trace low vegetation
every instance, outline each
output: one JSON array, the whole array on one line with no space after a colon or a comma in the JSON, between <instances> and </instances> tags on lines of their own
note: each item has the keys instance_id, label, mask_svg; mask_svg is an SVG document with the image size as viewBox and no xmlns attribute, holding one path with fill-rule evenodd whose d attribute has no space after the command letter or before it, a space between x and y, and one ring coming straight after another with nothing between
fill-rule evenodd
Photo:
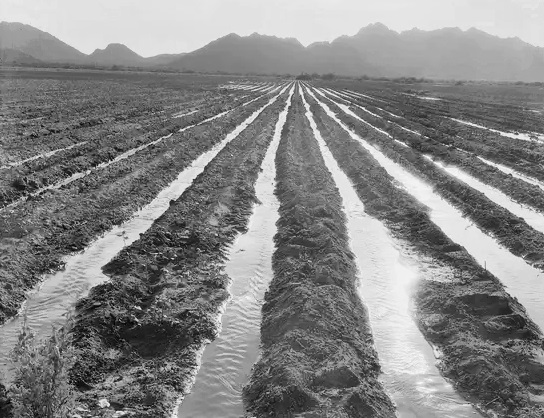
<instances>
[{"instance_id":1,"label":"low vegetation","mask_svg":"<svg viewBox=\"0 0 544 418\"><path fill-rule=\"evenodd\" d=\"M53 328L52 334L43 341L39 341L25 319L23 327L20 333L18 342L12 353L12 359L16 367L14 380L8 391L11 402L12 413L14 418L67 418L72 416L75 406L73 389L69 382L69 372L75 361L75 353L71 343L70 329L72 322L70 318L62 328Z\"/></svg>"}]
</instances>

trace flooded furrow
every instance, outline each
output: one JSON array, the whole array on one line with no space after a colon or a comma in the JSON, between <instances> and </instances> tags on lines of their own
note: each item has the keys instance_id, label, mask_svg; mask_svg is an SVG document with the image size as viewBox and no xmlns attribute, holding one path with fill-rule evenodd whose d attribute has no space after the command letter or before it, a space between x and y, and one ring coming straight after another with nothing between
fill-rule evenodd
<instances>
[{"instance_id":1,"label":"flooded furrow","mask_svg":"<svg viewBox=\"0 0 544 418\"><path fill-rule=\"evenodd\" d=\"M370 127L383 134L389 138L393 139L393 137L382 129L378 128L357 115L350 110L349 111L349 106L345 105L335 102L329 98L326 94L321 91L320 89L314 88L314 91L323 97L334 102L336 105L346 112L349 112L349 115L354 117L359 121ZM363 107L358 105L353 105L358 107L367 112ZM348 103L352 104L351 102Z\"/></svg>"},{"instance_id":2,"label":"flooded furrow","mask_svg":"<svg viewBox=\"0 0 544 418\"><path fill-rule=\"evenodd\" d=\"M477 156L478 159L485 163L498 169L504 173L511 175L516 178L524 181L530 184L537 186L543 190L544 190L544 183L536 179L522 173L516 171L502 164L496 163L479 156ZM459 151L466 152L462 150L456 149Z\"/></svg>"},{"instance_id":3,"label":"flooded furrow","mask_svg":"<svg viewBox=\"0 0 544 418\"><path fill-rule=\"evenodd\" d=\"M266 153L255 188L256 197L261 203L256 205L249 222L248 231L237 239L230 250L225 269L232 281L229 291L231 297L221 318L221 331L218 337L206 347L196 379L196 383L179 408L177 416L181 418L200 418L213 417L238 418L244 415L244 408L242 400L242 386L246 383L252 367L258 357L258 350L260 339L261 306L265 291L272 276L272 257L274 250L273 237L276 231L279 203L274 193L276 172L275 167L275 157L294 90L292 86L286 104L276 124L273 138Z\"/></svg>"},{"instance_id":4,"label":"flooded furrow","mask_svg":"<svg viewBox=\"0 0 544 418\"><path fill-rule=\"evenodd\" d=\"M399 418L418 417L463 417L474 416L474 408L457 394L450 383L443 378L436 367L436 361L432 348L423 337L412 317L411 293L418 279L418 262L403 255L383 224L365 213L364 207L346 174L341 169L328 148L319 131L308 103L303 96L306 114L319 145L326 164L333 177L342 197L352 252L355 254L360 276L360 295L368 309L376 347L383 371L382 379L386 389L396 404Z\"/></svg>"},{"instance_id":5,"label":"flooded furrow","mask_svg":"<svg viewBox=\"0 0 544 418\"><path fill-rule=\"evenodd\" d=\"M27 196L24 196L5 206L0 208L0 211L4 209L11 209L24 202L30 197L35 197L49 190L55 190L67 185L75 181L85 177L97 170L101 170L130 157L141 151L158 144L163 141L170 138L174 134L170 133L155 140L141 145L137 147L128 150L122 153L110 160L103 162L92 168L81 172L74 173L69 177L54 184L43 187L33 192ZM197 123L186 126L178 130L179 134L195 127L203 125L228 114L237 108L235 106L234 108L227 110L203 120ZM267 94L264 94L244 103L240 106L246 106L264 97Z\"/></svg>"},{"instance_id":6,"label":"flooded furrow","mask_svg":"<svg viewBox=\"0 0 544 418\"><path fill-rule=\"evenodd\" d=\"M172 200L178 199L194 180L228 143L232 141L286 90L286 88L270 99L265 105L258 109L232 131L219 143L201 155L168 186L160 192L154 200L139 211L128 221L112 229L81 252L67 258L64 271L45 276L41 284L29 296L23 307L29 324L33 329L38 337L45 337L50 331L52 325L62 324L65 320L64 316L73 306L77 300L87 294L90 288L108 280L107 276L103 274L101 268L123 249L138 239L168 208ZM15 344L22 324L22 318L18 316L7 322L0 329L0 368L6 375L9 371L9 353Z\"/></svg>"},{"instance_id":7,"label":"flooded furrow","mask_svg":"<svg viewBox=\"0 0 544 418\"><path fill-rule=\"evenodd\" d=\"M352 100L355 99L361 99L359 98L353 94L349 93L345 91L341 92L337 90L331 90L333 91L341 96L345 98L348 98ZM374 107L383 112L386 113L395 118L402 118L402 116L393 113L377 106L373 105ZM376 99L371 99L374 100Z\"/></svg>"},{"instance_id":8,"label":"flooded furrow","mask_svg":"<svg viewBox=\"0 0 544 418\"><path fill-rule=\"evenodd\" d=\"M372 112L365 107L353 102L353 99L346 98L341 95L341 93L338 93L330 89L322 89L322 91L331 95L332 96L358 108L371 115L377 118L382 119L384 118L382 116Z\"/></svg>"},{"instance_id":9,"label":"flooded furrow","mask_svg":"<svg viewBox=\"0 0 544 418\"><path fill-rule=\"evenodd\" d=\"M479 179L464 170L453 164L448 164L434 160L432 156L425 155L428 161L432 162L438 167L474 189L479 191L492 201L517 216L524 218L529 225L538 231L543 232L544 222L537 207L533 207L530 203L526 206L523 199L518 201L508 195L509 190L502 191L492 185L486 184L485 174L483 179ZM529 184L537 186L544 190L543 183L526 175L519 173L512 169L506 166L492 162L481 157L477 156L479 160L486 164L494 167L506 174L508 174ZM406 131L428 140L431 140L419 132L411 130L391 121L389 122ZM354 114L349 114L368 126L379 132L384 133L380 129ZM411 146L394 138L395 142L406 147ZM467 154L467 151L457 148L453 148L457 151ZM341 105L335 102L340 107L345 110Z\"/></svg>"},{"instance_id":10,"label":"flooded furrow","mask_svg":"<svg viewBox=\"0 0 544 418\"><path fill-rule=\"evenodd\" d=\"M499 190L480 181L456 166L447 165L441 162L433 160L430 156L425 156L428 160L433 162L436 166L474 189L482 193L493 202L511 212L511 213L524 219L529 226L540 232L544 232L544 217L541 213L530 207L525 206L513 200L508 196Z\"/></svg>"},{"instance_id":11,"label":"flooded furrow","mask_svg":"<svg viewBox=\"0 0 544 418\"><path fill-rule=\"evenodd\" d=\"M482 125L477 124L467 121L459 119L453 118L448 118L454 121L461 124L477 128L499 134L501 136L509 138L532 142L537 142L544 141L544 135L536 132L528 133L520 133L506 132L491 128L488 128Z\"/></svg>"},{"instance_id":12,"label":"flooded furrow","mask_svg":"<svg viewBox=\"0 0 544 418\"><path fill-rule=\"evenodd\" d=\"M351 90L345 89L344 88L344 92L351 94L357 97L361 97L366 98L372 100L380 101L386 103L387 103L386 101L370 96L357 92Z\"/></svg>"},{"instance_id":13,"label":"flooded furrow","mask_svg":"<svg viewBox=\"0 0 544 418\"><path fill-rule=\"evenodd\" d=\"M199 109L195 109L195 110L188 112L181 112L172 116L172 118L180 118L186 116L188 116L195 113L199 111Z\"/></svg>"},{"instance_id":14,"label":"flooded furrow","mask_svg":"<svg viewBox=\"0 0 544 418\"><path fill-rule=\"evenodd\" d=\"M544 329L544 306L541 302L544 297L544 282L543 273L529 265L521 258L514 255L495 240L483 232L478 228L457 209L444 200L434 192L433 187L407 171L401 166L387 157L379 150L367 142L344 124L326 104L320 101L309 90L309 93L332 119L342 127L351 137L362 145L380 164L407 192L429 208L431 220L453 241L463 246L475 258L477 262L498 278L508 290L511 295L517 298L527 311L532 320L542 329Z\"/></svg>"},{"instance_id":15,"label":"flooded furrow","mask_svg":"<svg viewBox=\"0 0 544 418\"><path fill-rule=\"evenodd\" d=\"M477 179L463 170L453 165L447 165L439 161L436 161L429 156L424 156L436 166L467 185L485 195L491 201L507 210L513 214L524 219L528 225L540 232L544 232L544 216L535 209L521 204L515 201L507 195L494 187L488 185ZM351 111L348 106L333 101L343 112L351 116L364 123L370 127L384 134L385 132L361 118ZM317 90L323 97L327 96ZM392 138L392 135L387 134L388 137Z\"/></svg>"},{"instance_id":16,"label":"flooded furrow","mask_svg":"<svg viewBox=\"0 0 544 418\"><path fill-rule=\"evenodd\" d=\"M84 145L88 143L88 141L83 141L64 148L57 149L44 153L16 162L10 163L4 166L0 166L0 170L5 169L14 168L12 167L17 167L26 163L31 162L43 158L47 158L56 154L60 152L70 150Z\"/></svg>"}]
</instances>

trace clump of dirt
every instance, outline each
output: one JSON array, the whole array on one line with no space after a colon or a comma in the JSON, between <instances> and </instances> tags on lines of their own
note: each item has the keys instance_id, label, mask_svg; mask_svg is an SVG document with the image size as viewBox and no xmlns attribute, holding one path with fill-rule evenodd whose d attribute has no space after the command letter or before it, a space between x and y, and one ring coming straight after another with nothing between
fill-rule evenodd
<instances>
[{"instance_id":1,"label":"clump of dirt","mask_svg":"<svg viewBox=\"0 0 544 418\"><path fill-rule=\"evenodd\" d=\"M297 95L287 118L276 159L278 178L276 193L280 202L278 232L274 239L277 247L273 260L274 277L265 296L261 333L262 354L253 371L249 384L244 389L244 398L251 415L262 417L391 417L395 416L394 407L378 379L380 367L373 343L367 312L356 291L356 268L349 244L342 207L341 198L320 154L320 150L306 119L301 99Z\"/></svg>"}]
</instances>

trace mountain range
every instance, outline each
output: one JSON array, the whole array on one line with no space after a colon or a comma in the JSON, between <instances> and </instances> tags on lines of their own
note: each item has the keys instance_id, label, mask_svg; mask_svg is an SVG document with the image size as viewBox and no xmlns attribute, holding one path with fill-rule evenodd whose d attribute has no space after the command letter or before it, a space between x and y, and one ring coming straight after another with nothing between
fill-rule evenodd
<instances>
[{"instance_id":1,"label":"mountain range","mask_svg":"<svg viewBox=\"0 0 544 418\"><path fill-rule=\"evenodd\" d=\"M368 25L352 36L342 36L330 42L316 42L306 47L294 38L282 38L257 34L246 36L230 34L220 38L193 52L177 54L163 54L147 58L142 57L122 44L110 44L104 49L96 49L92 54L86 55L50 34L28 25L18 23L0 22L0 61L6 63L65 63L102 66L122 66L168 68L201 72L222 72L242 74L267 74L332 73L352 76L419 77L448 79L544 81L544 49L524 42L518 38L500 38L474 28L464 31L458 28L447 28L430 31L415 29L398 33L379 23Z\"/></svg>"}]
</instances>

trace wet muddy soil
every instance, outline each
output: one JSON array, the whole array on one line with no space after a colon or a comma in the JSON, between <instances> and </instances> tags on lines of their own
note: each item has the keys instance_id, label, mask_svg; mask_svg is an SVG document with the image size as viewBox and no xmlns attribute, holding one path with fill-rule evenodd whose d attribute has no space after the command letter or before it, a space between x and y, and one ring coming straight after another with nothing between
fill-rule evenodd
<instances>
[{"instance_id":1,"label":"wet muddy soil","mask_svg":"<svg viewBox=\"0 0 544 418\"><path fill-rule=\"evenodd\" d=\"M419 284L415 298L418 324L426 339L438 349L441 371L468 400L479 404L484 411L490 409L501 416L540 417L544 410L535 402L541 394L541 386L544 381L544 366L540 360L542 343L541 332L530 319L521 305L507 293L497 279L477 264L464 248L453 242L430 220L427 209L397 185L375 159L371 156L337 124L328 117L315 101L311 100L312 110L316 116L318 127L335 157L354 185L369 214L385 222L394 236L410 244L416 252L431 258L436 263L445 265L455 272L453 279L445 281L428 274Z\"/></svg>"},{"instance_id":2,"label":"wet muddy soil","mask_svg":"<svg viewBox=\"0 0 544 418\"><path fill-rule=\"evenodd\" d=\"M378 379L380 368L374 347L367 312L356 291L356 268L353 255L350 250L340 195L325 165L318 146L304 114L305 110L300 97L296 96L285 125L276 160L278 180L276 193L280 202L280 217L275 242L277 247L273 260L274 277L265 296L261 332L262 354L254 369L249 385L244 390L244 396L251 415L262 417L394 417L394 407Z\"/></svg>"},{"instance_id":3,"label":"wet muddy soil","mask_svg":"<svg viewBox=\"0 0 544 418\"><path fill-rule=\"evenodd\" d=\"M544 270L544 234L530 227L524 220L488 199L485 195L450 175L425 158L422 154L414 149L403 146L342 111L332 102L324 99L337 114L338 118L348 126L352 128L369 142L378 147L385 155L405 168L405 169L433 185L436 192L461 211L481 229L491 235L502 245L507 248L515 255L522 257L528 262L539 268Z\"/></svg>"},{"instance_id":4,"label":"wet muddy soil","mask_svg":"<svg viewBox=\"0 0 544 418\"><path fill-rule=\"evenodd\" d=\"M275 119L273 115L278 113L279 100L262 113L260 117L224 148L186 190L140 239L123 251L103 269L112 280L92 289L89 295L77 304L78 315L74 333L79 360L72 372L73 381L80 392L80 401L92 408L100 398L107 397L113 410L125 410L142 417L169 417L178 399L187 391L198 364L198 357L205 343L214 339L217 331L217 314L228 296L227 287L229 279L223 271L227 248L239 233L245 230L255 199L254 185L267 147L272 137Z\"/></svg>"},{"instance_id":5,"label":"wet muddy soil","mask_svg":"<svg viewBox=\"0 0 544 418\"><path fill-rule=\"evenodd\" d=\"M168 139L144 151L78 180L58 190L51 190L31 199L12 209L0 210L0 324L16 313L25 299L26 293L41 280L43 274L60 269L63 265L63 257L83 249L93 240L112 227L125 221L136 211L150 201L201 153L210 148L256 109L260 101L249 106L235 110L225 117L181 133L176 133Z\"/></svg>"}]
</instances>

